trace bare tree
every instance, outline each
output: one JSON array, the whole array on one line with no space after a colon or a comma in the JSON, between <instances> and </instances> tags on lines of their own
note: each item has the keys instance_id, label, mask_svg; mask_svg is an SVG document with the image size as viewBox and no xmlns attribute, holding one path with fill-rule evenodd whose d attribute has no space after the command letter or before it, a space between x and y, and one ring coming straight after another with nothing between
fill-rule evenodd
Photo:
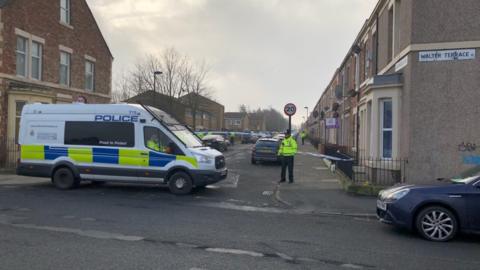
<instances>
[{"instance_id":1,"label":"bare tree","mask_svg":"<svg viewBox=\"0 0 480 270\"><path fill-rule=\"evenodd\" d=\"M173 48L169 48L162 54L160 67L163 73L160 77L159 84L160 92L170 97L178 97L181 93L181 83L182 79L181 76L181 72L182 66L189 60L185 57L183 57Z\"/></svg>"},{"instance_id":2,"label":"bare tree","mask_svg":"<svg viewBox=\"0 0 480 270\"><path fill-rule=\"evenodd\" d=\"M173 48L169 48L158 57L154 55L148 55L139 61L137 63L131 72L124 73L115 81L115 89L112 95L113 101L118 102L150 90L156 89L157 92L168 96L171 98L178 98L192 111L193 121L193 128L196 128L196 116L200 108L201 98L199 96L210 97L211 93L211 89L208 85L207 80L209 69L204 61L199 63L194 63L186 56L181 54ZM154 72L160 71L163 73L154 79Z\"/></svg>"},{"instance_id":3,"label":"bare tree","mask_svg":"<svg viewBox=\"0 0 480 270\"><path fill-rule=\"evenodd\" d=\"M114 88L112 92L112 101L113 103L117 103L127 99L131 97L132 94L131 91L129 83L129 79L124 72L119 77L115 82L114 84Z\"/></svg>"},{"instance_id":4,"label":"bare tree","mask_svg":"<svg viewBox=\"0 0 480 270\"><path fill-rule=\"evenodd\" d=\"M196 117L201 105L201 96L209 98L211 95L211 91L207 84L207 80L209 69L204 61L199 64L193 65L188 61L184 61L181 70L181 93L185 94L183 100L184 104L191 109L193 119L192 124L195 130L197 125L196 121Z\"/></svg>"}]
</instances>

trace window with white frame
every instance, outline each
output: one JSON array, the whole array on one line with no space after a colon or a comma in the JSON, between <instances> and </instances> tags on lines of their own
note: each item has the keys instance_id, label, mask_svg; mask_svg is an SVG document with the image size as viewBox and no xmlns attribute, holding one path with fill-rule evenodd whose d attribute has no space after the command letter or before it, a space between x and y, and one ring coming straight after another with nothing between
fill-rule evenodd
<instances>
[{"instance_id":1,"label":"window with white frame","mask_svg":"<svg viewBox=\"0 0 480 270\"><path fill-rule=\"evenodd\" d=\"M365 56L364 62L365 66L364 67L364 78L365 80L368 79L369 75L369 71L371 58L371 53L370 49L369 44L366 44L365 47L365 53L364 58Z\"/></svg>"},{"instance_id":2,"label":"window with white frame","mask_svg":"<svg viewBox=\"0 0 480 270\"><path fill-rule=\"evenodd\" d=\"M32 42L31 57L31 77L32 79L41 80L42 70L42 44L34 41Z\"/></svg>"},{"instance_id":3,"label":"window with white frame","mask_svg":"<svg viewBox=\"0 0 480 270\"><path fill-rule=\"evenodd\" d=\"M94 91L95 89L95 67L94 63L90 61L86 61L85 66L85 89L90 91Z\"/></svg>"},{"instance_id":4,"label":"window with white frame","mask_svg":"<svg viewBox=\"0 0 480 270\"><path fill-rule=\"evenodd\" d=\"M59 79L60 84L68 86L70 86L70 70L71 56L69 53L61 51L60 54L60 81Z\"/></svg>"},{"instance_id":5,"label":"window with white frame","mask_svg":"<svg viewBox=\"0 0 480 270\"><path fill-rule=\"evenodd\" d=\"M60 0L60 21L63 23L70 25L70 0Z\"/></svg>"},{"instance_id":6,"label":"window with white frame","mask_svg":"<svg viewBox=\"0 0 480 270\"><path fill-rule=\"evenodd\" d=\"M27 70L28 64L27 66L28 56L27 58L28 52L28 39L27 39L23 37L17 36L16 55L16 73L18 76L27 77Z\"/></svg>"},{"instance_id":7,"label":"window with white frame","mask_svg":"<svg viewBox=\"0 0 480 270\"><path fill-rule=\"evenodd\" d=\"M392 103L392 99L382 99L380 102L381 111L380 112L381 132L380 136L381 142L381 158L388 159L392 158L393 142L393 118Z\"/></svg>"}]
</instances>

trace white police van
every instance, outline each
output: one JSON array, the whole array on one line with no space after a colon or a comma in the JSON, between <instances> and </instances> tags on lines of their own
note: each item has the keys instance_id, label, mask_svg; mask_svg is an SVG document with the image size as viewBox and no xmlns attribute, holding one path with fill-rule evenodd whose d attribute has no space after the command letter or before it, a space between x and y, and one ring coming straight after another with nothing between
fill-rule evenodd
<instances>
[{"instance_id":1,"label":"white police van","mask_svg":"<svg viewBox=\"0 0 480 270\"><path fill-rule=\"evenodd\" d=\"M77 187L81 181L104 182L108 181L167 185L173 194L188 194L196 187L202 187L219 181L227 177L227 170L224 157L220 152L202 145L201 140L190 130L162 111L151 107L137 104L32 104L24 106L21 117L19 135L19 143L21 147L21 157L16 174L30 176L51 177L53 184L60 189L69 189ZM154 145L148 140L155 140Z\"/></svg>"}]
</instances>

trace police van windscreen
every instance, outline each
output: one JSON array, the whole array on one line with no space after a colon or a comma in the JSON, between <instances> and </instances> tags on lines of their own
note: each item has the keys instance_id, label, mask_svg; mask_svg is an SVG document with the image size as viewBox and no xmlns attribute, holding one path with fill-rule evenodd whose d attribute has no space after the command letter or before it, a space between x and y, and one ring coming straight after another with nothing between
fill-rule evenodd
<instances>
[{"instance_id":1,"label":"police van windscreen","mask_svg":"<svg viewBox=\"0 0 480 270\"><path fill-rule=\"evenodd\" d=\"M155 115L158 119L162 120L163 123L167 125L180 125L180 124L177 120L172 117L167 113L158 109L148 106L148 108L151 112L155 114Z\"/></svg>"},{"instance_id":2,"label":"police van windscreen","mask_svg":"<svg viewBox=\"0 0 480 270\"><path fill-rule=\"evenodd\" d=\"M188 148L202 147L203 145L199 138L184 126L182 125L168 125L168 127Z\"/></svg>"},{"instance_id":3,"label":"police van windscreen","mask_svg":"<svg viewBox=\"0 0 480 270\"><path fill-rule=\"evenodd\" d=\"M148 108L154 113L157 118L162 120L163 124L165 124L169 129L172 132L189 148L202 147L203 145L200 139L194 134L184 126L182 125L175 119L168 114L158 109L149 106Z\"/></svg>"}]
</instances>

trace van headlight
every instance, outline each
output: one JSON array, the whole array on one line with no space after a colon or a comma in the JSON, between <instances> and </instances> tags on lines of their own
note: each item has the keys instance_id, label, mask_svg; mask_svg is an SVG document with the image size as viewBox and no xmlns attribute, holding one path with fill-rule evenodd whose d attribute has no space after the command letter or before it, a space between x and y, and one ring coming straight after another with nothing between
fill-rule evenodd
<instances>
[{"instance_id":1,"label":"van headlight","mask_svg":"<svg viewBox=\"0 0 480 270\"><path fill-rule=\"evenodd\" d=\"M386 201L394 201L398 200L402 198L408 194L410 190L409 188L404 188L406 189L402 189L389 193L385 194L385 192L383 195Z\"/></svg>"},{"instance_id":2,"label":"van headlight","mask_svg":"<svg viewBox=\"0 0 480 270\"><path fill-rule=\"evenodd\" d=\"M198 163L207 164L212 164L213 162L213 158L205 155L195 154L196 160L197 158Z\"/></svg>"}]
</instances>

